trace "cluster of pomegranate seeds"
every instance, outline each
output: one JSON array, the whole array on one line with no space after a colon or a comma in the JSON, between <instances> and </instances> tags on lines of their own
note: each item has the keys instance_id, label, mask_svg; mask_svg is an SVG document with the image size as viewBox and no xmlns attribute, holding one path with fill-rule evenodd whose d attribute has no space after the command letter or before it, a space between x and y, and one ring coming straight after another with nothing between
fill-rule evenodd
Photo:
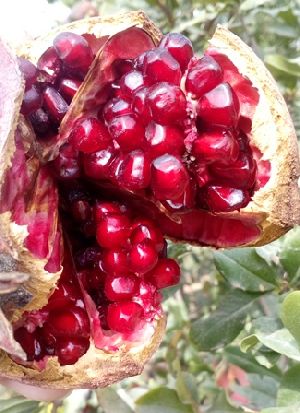
<instances>
[{"instance_id":1,"label":"cluster of pomegranate seeds","mask_svg":"<svg viewBox=\"0 0 300 413\"><path fill-rule=\"evenodd\" d=\"M38 137L43 139L48 138L56 134L61 121L67 111L72 99L78 90L93 60L94 56L90 47L84 37L73 33L66 32L59 35L53 40L53 46L49 47L39 59L36 66L24 58L18 58L19 67L24 76L25 82L25 92L21 111L30 121Z\"/></svg>"}]
</instances>

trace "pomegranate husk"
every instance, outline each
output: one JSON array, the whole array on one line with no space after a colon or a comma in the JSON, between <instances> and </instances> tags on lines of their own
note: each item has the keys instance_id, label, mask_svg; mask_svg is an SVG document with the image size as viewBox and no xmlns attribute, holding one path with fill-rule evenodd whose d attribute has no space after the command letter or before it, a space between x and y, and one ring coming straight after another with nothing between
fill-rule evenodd
<instances>
[{"instance_id":1,"label":"pomegranate husk","mask_svg":"<svg viewBox=\"0 0 300 413\"><path fill-rule=\"evenodd\" d=\"M253 200L246 208L230 216L254 216L262 229L261 237L250 245L261 245L271 241L284 233L291 227L300 221L299 193L297 183L299 172L298 147L295 132L285 103L273 79L262 63L242 41L220 25L211 41L211 46L228 56L242 73L249 78L260 92L261 100L254 114L251 141L272 164L272 176L266 186L255 193ZM69 366L60 366L56 358L49 358L45 369L41 371L14 363L6 353L0 353L0 374L5 377L47 388L82 388L103 387L129 376L139 374L161 341L165 327L165 318L156 321L154 334L148 343L135 345L130 349L124 348L113 354L98 350L92 344L88 351L76 364ZM70 31L80 34L90 34L95 36L97 47L105 43L110 36L132 27L140 28L157 44L161 35L155 25L141 12L133 12L106 19L92 18L63 26L25 46L18 50L18 54L35 62L51 43L53 39L59 32ZM27 232L26 226L12 225L10 213L0 214L1 234L14 255L31 275L27 287L34 297L32 301L21 310L16 310L12 317L14 321L20 318L21 313L26 310L38 309L44 305L59 276L60 270L50 274L44 270L45 260L35 259L23 245ZM17 77L19 81L8 128L0 136L0 157L1 161L0 186L3 178L3 172L10 164L15 148L14 137L23 91L21 76L16 66ZM21 115L18 127L22 136L30 136L30 131ZM72 104L71 111L84 92L84 83ZM37 159L37 169L43 157L37 148ZM53 155L47 151L47 157ZM270 139L270 129L273 133Z\"/></svg>"}]
</instances>

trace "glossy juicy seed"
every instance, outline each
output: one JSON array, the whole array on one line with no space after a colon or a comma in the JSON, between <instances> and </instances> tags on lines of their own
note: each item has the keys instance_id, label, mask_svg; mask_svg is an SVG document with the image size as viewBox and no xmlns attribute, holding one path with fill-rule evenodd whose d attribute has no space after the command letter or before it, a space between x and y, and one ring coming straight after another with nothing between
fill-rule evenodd
<instances>
[{"instance_id":1,"label":"glossy juicy seed","mask_svg":"<svg viewBox=\"0 0 300 413\"><path fill-rule=\"evenodd\" d=\"M111 275L107 277L105 281L105 285L104 289L106 297L111 301L124 301L132 298L136 292L138 288L139 283L139 279L133 274L119 275L121 274L113 276Z\"/></svg>"},{"instance_id":2,"label":"glossy juicy seed","mask_svg":"<svg viewBox=\"0 0 300 413\"><path fill-rule=\"evenodd\" d=\"M218 84L222 82L223 74L223 70L216 61L211 56L205 56L192 64L187 73L185 85L186 91L199 98L204 94L215 88Z\"/></svg>"},{"instance_id":3,"label":"glossy juicy seed","mask_svg":"<svg viewBox=\"0 0 300 413\"><path fill-rule=\"evenodd\" d=\"M183 131L179 128L171 125L161 125L152 121L146 128L145 132L145 136L147 152L152 159L168 153L169 154L181 156L185 150L184 139L184 135Z\"/></svg>"},{"instance_id":4,"label":"glossy juicy seed","mask_svg":"<svg viewBox=\"0 0 300 413\"><path fill-rule=\"evenodd\" d=\"M248 192L244 190L219 186L210 186L206 188L203 196L208 207L210 211L215 212L231 212L237 210L244 207L249 203L251 199Z\"/></svg>"},{"instance_id":5,"label":"glossy juicy seed","mask_svg":"<svg viewBox=\"0 0 300 413\"><path fill-rule=\"evenodd\" d=\"M42 97L40 92L36 86L34 85L33 85L24 93L23 100L21 107L21 113L26 116L34 112L38 109L39 109L42 103Z\"/></svg>"},{"instance_id":6,"label":"glossy juicy seed","mask_svg":"<svg viewBox=\"0 0 300 413\"><path fill-rule=\"evenodd\" d=\"M97 201L94 207L94 211L95 221L98 222L102 221L108 214L118 214L122 213L120 205L116 202L101 201Z\"/></svg>"},{"instance_id":7,"label":"glossy juicy seed","mask_svg":"<svg viewBox=\"0 0 300 413\"><path fill-rule=\"evenodd\" d=\"M50 131L51 125L48 114L41 108L39 108L34 112L32 112L29 116L32 126L38 137L42 136L46 134Z\"/></svg>"},{"instance_id":8,"label":"glossy juicy seed","mask_svg":"<svg viewBox=\"0 0 300 413\"><path fill-rule=\"evenodd\" d=\"M90 219L92 214L92 212L91 207L88 201L84 200L76 200L78 201L73 202L71 206L71 212L74 219L78 222L84 222Z\"/></svg>"},{"instance_id":9,"label":"glossy juicy seed","mask_svg":"<svg viewBox=\"0 0 300 413\"><path fill-rule=\"evenodd\" d=\"M56 352L60 365L72 365L76 363L80 357L82 357L87 351L90 345L89 339L85 338L78 337L78 338L73 337L71 338L62 338L56 341Z\"/></svg>"},{"instance_id":10,"label":"glossy juicy seed","mask_svg":"<svg viewBox=\"0 0 300 413\"><path fill-rule=\"evenodd\" d=\"M60 283L58 287L50 297L47 306L47 310L51 311L55 309L64 308L67 304L68 306L77 305L81 297L81 293L78 287L73 284L64 283Z\"/></svg>"},{"instance_id":11,"label":"glossy juicy seed","mask_svg":"<svg viewBox=\"0 0 300 413\"><path fill-rule=\"evenodd\" d=\"M124 161L126 157L126 154L124 154L120 153L119 155L115 157L115 158L111 164L109 170L109 180L119 185L120 181L120 175L122 166Z\"/></svg>"},{"instance_id":12,"label":"glossy juicy seed","mask_svg":"<svg viewBox=\"0 0 300 413\"><path fill-rule=\"evenodd\" d=\"M148 88L144 87L143 87L133 94L133 97L131 105L132 111L137 115L139 120L144 124L148 124L149 123L151 119L151 115L146 98L148 92Z\"/></svg>"},{"instance_id":13,"label":"glossy juicy seed","mask_svg":"<svg viewBox=\"0 0 300 413\"><path fill-rule=\"evenodd\" d=\"M245 153L241 153L237 161L230 165L225 166L223 165L215 165L211 172L214 176L218 177L218 180L222 179L222 182L228 186L242 189L247 188L252 188L255 182L257 170L257 165L255 161L250 154Z\"/></svg>"},{"instance_id":14,"label":"glossy juicy seed","mask_svg":"<svg viewBox=\"0 0 300 413\"><path fill-rule=\"evenodd\" d=\"M133 116L123 116L112 119L108 126L110 134L116 141L120 146L123 151L128 152L142 147L144 140L144 128L142 124Z\"/></svg>"},{"instance_id":15,"label":"glossy juicy seed","mask_svg":"<svg viewBox=\"0 0 300 413\"><path fill-rule=\"evenodd\" d=\"M57 90L52 87L49 86L44 90L43 95L43 106L50 116L55 123L60 123L66 113L68 109L68 105L67 103L60 94Z\"/></svg>"},{"instance_id":16,"label":"glossy juicy seed","mask_svg":"<svg viewBox=\"0 0 300 413\"><path fill-rule=\"evenodd\" d=\"M211 179L211 175L208 169L207 165L196 164L193 169L194 175L198 185L200 188L206 185Z\"/></svg>"},{"instance_id":17,"label":"glossy juicy seed","mask_svg":"<svg viewBox=\"0 0 300 413\"><path fill-rule=\"evenodd\" d=\"M53 163L55 174L59 179L66 180L74 179L80 177L80 167L78 157L78 152L74 150L70 144L66 142L60 149L60 151Z\"/></svg>"},{"instance_id":18,"label":"glossy juicy seed","mask_svg":"<svg viewBox=\"0 0 300 413\"><path fill-rule=\"evenodd\" d=\"M239 112L240 108L238 99L234 91L228 83L221 83L216 87L209 92L204 95L199 99L197 107L197 113L200 119L207 124L212 125L216 125L223 126L231 128L237 126L239 118Z\"/></svg>"},{"instance_id":19,"label":"glossy juicy seed","mask_svg":"<svg viewBox=\"0 0 300 413\"><path fill-rule=\"evenodd\" d=\"M45 334L51 334L55 337L89 337L90 331L89 319L87 314L85 310L79 307L74 307L68 306L67 308L61 309L56 310L49 312L48 318L44 326L44 330Z\"/></svg>"},{"instance_id":20,"label":"glossy juicy seed","mask_svg":"<svg viewBox=\"0 0 300 413\"><path fill-rule=\"evenodd\" d=\"M77 92L82 83L82 81L74 79L68 78L64 78L60 81L59 86L59 91L65 100L70 104L74 96Z\"/></svg>"},{"instance_id":21,"label":"glossy juicy seed","mask_svg":"<svg viewBox=\"0 0 300 413\"><path fill-rule=\"evenodd\" d=\"M161 258L158 262L154 268L147 276L147 280L148 280L159 289L166 288L179 283L180 281L180 268L175 260L166 258Z\"/></svg>"},{"instance_id":22,"label":"glossy juicy seed","mask_svg":"<svg viewBox=\"0 0 300 413\"><path fill-rule=\"evenodd\" d=\"M90 66L93 60L93 55L92 51L84 37L77 34L68 32L64 32L59 34L53 41L53 45L59 57L64 63L67 66L73 69L80 69L86 71Z\"/></svg>"},{"instance_id":23,"label":"glossy juicy seed","mask_svg":"<svg viewBox=\"0 0 300 413\"><path fill-rule=\"evenodd\" d=\"M121 302L108 305L107 318L108 325L110 329L122 333L129 333L133 332L138 325L143 319L144 312L142 307L138 304L134 302L129 301L125 302Z\"/></svg>"},{"instance_id":24,"label":"glossy juicy seed","mask_svg":"<svg viewBox=\"0 0 300 413\"><path fill-rule=\"evenodd\" d=\"M135 151L131 152L127 155L122 164L120 171L120 176L119 180L122 185L126 188L130 190L136 190L143 189L149 186L151 178L151 166L149 158L144 152L140 150Z\"/></svg>"},{"instance_id":25,"label":"glossy juicy seed","mask_svg":"<svg viewBox=\"0 0 300 413\"><path fill-rule=\"evenodd\" d=\"M152 172L151 187L155 197L160 200L175 200L182 195L187 186L189 182L189 176L187 171L180 159L174 156L166 154L155 159L152 164Z\"/></svg>"},{"instance_id":26,"label":"glossy juicy seed","mask_svg":"<svg viewBox=\"0 0 300 413\"><path fill-rule=\"evenodd\" d=\"M133 69L133 61L130 59L116 59L113 63L113 69L116 73L117 74L117 78L119 78L123 75L129 72Z\"/></svg>"},{"instance_id":27,"label":"glossy juicy seed","mask_svg":"<svg viewBox=\"0 0 300 413\"><path fill-rule=\"evenodd\" d=\"M139 89L143 87L144 85L144 79L143 74L139 71L133 70L123 75L119 82L120 89L121 95L125 97L125 98L132 99L133 94Z\"/></svg>"},{"instance_id":28,"label":"glossy juicy seed","mask_svg":"<svg viewBox=\"0 0 300 413\"><path fill-rule=\"evenodd\" d=\"M188 38L181 34L177 33L169 33L163 37L159 45L159 47L167 49L167 50L172 56L180 65L182 73L187 69L188 64L191 59L193 55L193 47L191 42Z\"/></svg>"},{"instance_id":29,"label":"glossy juicy seed","mask_svg":"<svg viewBox=\"0 0 300 413\"><path fill-rule=\"evenodd\" d=\"M156 122L164 125L169 124L173 125L185 119L186 115L186 99L184 94L179 87L166 82L161 82L163 83L158 83L154 86L150 88L146 99L150 109L153 120Z\"/></svg>"},{"instance_id":30,"label":"glossy juicy seed","mask_svg":"<svg viewBox=\"0 0 300 413\"><path fill-rule=\"evenodd\" d=\"M110 166L115 158L116 154L114 149L110 147L93 153L83 154L83 168L85 176L96 180L100 180L107 179L109 175Z\"/></svg>"},{"instance_id":31,"label":"glossy juicy seed","mask_svg":"<svg viewBox=\"0 0 300 413\"><path fill-rule=\"evenodd\" d=\"M151 221L144 219L142 220L138 219L133 222L132 227L132 231L130 239L133 246L134 245L139 244L146 240L151 240L154 244L157 252L161 252L164 247L164 239L162 234L159 228L155 227Z\"/></svg>"},{"instance_id":32,"label":"glossy juicy seed","mask_svg":"<svg viewBox=\"0 0 300 413\"><path fill-rule=\"evenodd\" d=\"M24 77L25 83L25 90L27 90L31 88L36 81L37 79L38 72L36 66L28 60L21 57L17 58L19 68L22 73Z\"/></svg>"},{"instance_id":33,"label":"glossy juicy seed","mask_svg":"<svg viewBox=\"0 0 300 413\"><path fill-rule=\"evenodd\" d=\"M228 164L232 163L236 161L239 155L239 146L238 142L233 134L229 129L218 128L214 127L200 134L198 139L193 142L192 153L197 159L200 162L204 163L208 163L219 162L223 164Z\"/></svg>"},{"instance_id":34,"label":"glossy juicy seed","mask_svg":"<svg viewBox=\"0 0 300 413\"><path fill-rule=\"evenodd\" d=\"M117 214L111 214L104 217L102 221L97 224L96 238L99 245L104 248L113 248L126 247L128 242L128 238L130 233L130 224L129 220L125 215Z\"/></svg>"},{"instance_id":35,"label":"glossy juicy seed","mask_svg":"<svg viewBox=\"0 0 300 413\"><path fill-rule=\"evenodd\" d=\"M129 262L131 271L138 274L144 274L152 269L156 264L158 260L158 257L155 245L150 239L145 239L145 240L132 246L129 255Z\"/></svg>"},{"instance_id":36,"label":"glossy juicy seed","mask_svg":"<svg viewBox=\"0 0 300 413\"><path fill-rule=\"evenodd\" d=\"M147 52L144 52L134 59L133 63L133 67L138 70L143 70L144 62L145 57Z\"/></svg>"},{"instance_id":37,"label":"glossy juicy seed","mask_svg":"<svg viewBox=\"0 0 300 413\"><path fill-rule=\"evenodd\" d=\"M44 80L48 83L54 84L59 77L60 77L62 70L62 64L56 51L54 47L50 47L41 55L37 63L37 67L39 70L44 72Z\"/></svg>"},{"instance_id":38,"label":"glossy juicy seed","mask_svg":"<svg viewBox=\"0 0 300 413\"><path fill-rule=\"evenodd\" d=\"M20 327L14 331L14 336L15 340L19 342L21 345L27 356L27 361L39 360L43 357L42 346L40 341L37 336L35 332L32 333L28 331L25 327Z\"/></svg>"},{"instance_id":39,"label":"glossy juicy seed","mask_svg":"<svg viewBox=\"0 0 300 413\"><path fill-rule=\"evenodd\" d=\"M127 252L123 249L111 249L103 251L102 258L102 266L103 270L109 274L115 275L122 274L126 274L128 271L128 265Z\"/></svg>"},{"instance_id":40,"label":"glossy juicy seed","mask_svg":"<svg viewBox=\"0 0 300 413\"><path fill-rule=\"evenodd\" d=\"M179 63L175 60L167 50L157 48L146 52L143 63L143 74L148 82L151 84L154 84L158 82L168 82L175 85L179 85L181 78L181 72Z\"/></svg>"},{"instance_id":41,"label":"glossy juicy seed","mask_svg":"<svg viewBox=\"0 0 300 413\"><path fill-rule=\"evenodd\" d=\"M186 210L191 209L195 207L197 190L197 186L195 181L191 178L190 177L190 181L183 193L178 199L165 201L164 204L169 210L173 211Z\"/></svg>"},{"instance_id":42,"label":"glossy juicy seed","mask_svg":"<svg viewBox=\"0 0 300 413\"><path fill-rule=\"evenodd\" d=\"M70 140L73 146L80 151L86 153L91 153L105 149L110 142L111 138L105 125L97 119L92 117L82 118L77 121L73 130L70 137Z\"/></svg>"},{"instance_id":43,"label":"glossy juicy seed","mask_svg":"<svg viewBox=\"0 0 300 413\"><path fill-rule=\"evenodd\" d=\"M113 119L117 117L127 115L131 115L132 111L130 103L123 99L118 97L116 98L117 97L110 99L106 104L103 109L103 114L104 120L108 123Z\"/></svg>"}]
</instances>

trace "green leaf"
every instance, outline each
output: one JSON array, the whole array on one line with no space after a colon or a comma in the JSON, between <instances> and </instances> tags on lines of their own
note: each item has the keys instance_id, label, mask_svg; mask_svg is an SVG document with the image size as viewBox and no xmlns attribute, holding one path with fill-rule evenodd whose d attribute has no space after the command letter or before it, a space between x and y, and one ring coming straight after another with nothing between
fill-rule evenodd
<instances>
[{"instance_id":1,"label":"green leaf","mask_svg":"<svg viewBox=\"0 0 300 413\"><path fill-rule=\"evenodd\" d=\"M245 291L254 292L264 292L274 289L277 283L277 269L275 265L267 262L257 252L255 248L239 248L225 251L216 251L214 255L217 269L232 286Z\"/></svg>"},{"instance_id":2,"label":"green leaf","mask_svg":"<svg viewBox=\"0 0 300 413\"><path fill-rule=\"evenodd\" d=\"M272 0L245 0L241 3L240 10L243 11L249 11L258 7L262 6L271 1Z\"/></svg>"},{"instance_id":3,"label":"green leaf","mask_svg":"<svg viewBox=\"0 0 300 413\"><path fill-rule=\"evenodd\" d=\"M223 392L218 395L218 396L214 402L212 407L206 412L209 413L242 413L243 411L238 408L233 406L229 404L224 393Z\"/></svg>"},{"instance_id":4,"label":"green leaf","mask_svg":"<svg viewBox=\"0 0 300 413\"><path fill-rule=\"evenodd\" d=\"M190 335L192 343L200 351L212 351L221 346L230 343L235 339L242 329L246 318L250 311L253 304L259 295L253 294L248 294L238 290L232 291L223 296L222 300L219 304L217 309L209 317L195 321L192 324Z\"/></svg>"},{"instance_id":5,"label":"green leaf","mask_svg":"<svg viewBox=\"0 0 300 413\"><path fill-rule=\"evenodd\" d=\"M294 291L287 295L282 303L280 315L284 325L294 337L300 346L300 291Z\"/></svg>"},{"instance_id":6,"label":"green leaf","mask_svg":"<svg viewBox=\"0 0 300 413\"><path fill-rule=\"evenodd\" d=\"M300 274L300 228L296 228L288 233L283 242L279 256L282 265L288 274L289 281L299 278Z\"/></svg>"},{"instance_id":7,"label":"green leaf","mask_svg":"<svg viewBox=\"0 0 300 413\"><path fill-rule=\"evenodd\" d=\"M111 387L106 388L98 389L96 391L97 398L100 405L105 413L133 413L133 411L130 407L118 394L116 390Z\"/></svg>"},{"instance_id":8,"label":"green leaf","mask_svg":"<svg viewBox=\"0 0 300 413\"><path fill-rule=\"evenodd\" d=\"M300 402L299 404L292 405L288 407L277 407L264 409L259 413L296 413L300 411Z\"/></svg>"},{"instance_id":9,"label":"green leaf","mask_svg":"<svg viewBox=\"0 0 300 413\"><path fill-rule=\"evenodd\" d=\"M294 404L300 403L300 365L295 365L288 370L284 376L281 382L280 387L277 394L277 406L281 407L285 407L290 406Z\"/></svg>"},{"instance_id":10,"label":"green leaf","mask_svg":"<svg viewBox=\"0 0 300 413\"><path fill-rule=\"evenodd\" d=\"M161 387L148 392L136 401L136 413L156 413L160 412L167 413L192 413L192 409L191 406L186 405L181 402L175 390L164 388Z\"/></svg>"},{"instance_id":11,"label":"green leaf","mask_svg":"<svg viewBox=\"0 0 300 413\"><path fill-rule=\"evenodd\" d=\"M0 409L1 413L38 413L40 412L42 408L42 404L39 402L27 400L21 397L16 397L6 400L0 400Z\"/></svg>"},{"instance_id":12,"label":"green leaf","mask_svg":"<svg viewBox=\"0 0 300 413\"><path fill-rule=\"evenodd\" d=\"M200 401L199 400L198 389L196 379L193 375L187 372L178 372L176 383L176 389L179 397L182 402L186 404L189 404L197 406L198 405Z\"/></svg>"},{"instance_id":13,"label":"green leaf","mask_svg":"<svg viewBox=\"0 0 300 413\"><path fill-rule=\"evenodd\" d=\"M291 76L300 77L300 64L296 62L294 62L290 59L287 59L286 57L276 54L265 55L265 64L283 72L287 73Z\"/></svg>"}]
</instances>

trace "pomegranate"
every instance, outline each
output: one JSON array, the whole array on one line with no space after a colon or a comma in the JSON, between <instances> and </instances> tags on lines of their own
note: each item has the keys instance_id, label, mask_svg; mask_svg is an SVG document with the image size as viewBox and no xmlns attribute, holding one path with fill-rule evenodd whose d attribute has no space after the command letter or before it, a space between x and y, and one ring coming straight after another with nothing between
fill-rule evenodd
<instances>
[{"instance_id":1,"label":"pomegranate","mask_svg":"<svg viewBox=\"0 0 300 413\"><path fill-rule=\"evenodd\" d=\"M203 57L195 55L191 42L181 34L170 33L164 37L142 12L124 14L110 19L84 20L58 30L19 50L19 61L1 44L0 90L12 98L4 113L0 99L0 114L5 120L0 135L0 233L11 254L18 258L23 269L31 275L25 286L33 297L26 306L16 309L10 317L14 338L26 354L24 358L2 352L0 375L45 387L69 388L106 386L125 377L138 374L161 341L165 323L161 305L161 290L180 282L180 269L175 260L168 258L166 238L202 245L221 247L260 245L273 240L300 220L298 184L299 167L296 137L285 104L268 72L248 47L226 29L219 27Z\"/></svg>"}]
</instances>

